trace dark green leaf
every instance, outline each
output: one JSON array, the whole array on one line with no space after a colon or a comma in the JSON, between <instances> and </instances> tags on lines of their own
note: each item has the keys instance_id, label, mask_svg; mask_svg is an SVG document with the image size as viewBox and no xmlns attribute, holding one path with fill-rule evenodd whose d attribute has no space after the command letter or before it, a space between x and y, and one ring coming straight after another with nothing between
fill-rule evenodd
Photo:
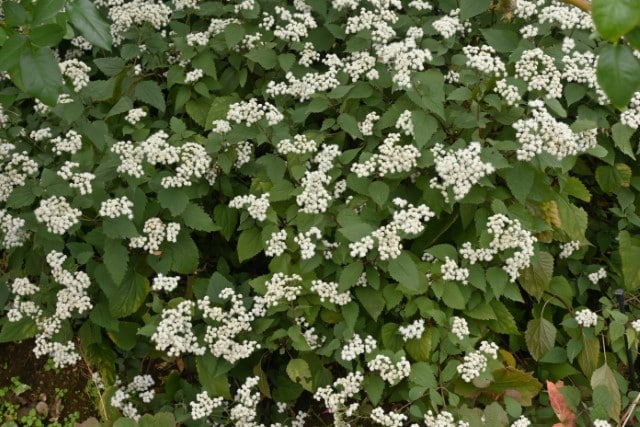
<instances>
[{"instance_id":1,"label":"dark green leaf","mask_svg":"<svg viewBox=\"0 0 640 427\"><path fill-rule=\"evenodd\" d=\"M219 228L215 226L209 214L206 213L203 208L190 202L186 207L182 214L182 219L185 225L195 230L204 231L209 231L207 232L218 230Z\"/></svg>"},{"instance_id":2,"label":"dark green leaf","mask_svg":"<svg viewBox=\"0 0 640 427\"><path fill-rule=\"evenodd\" d=\"M32 22L31 24L35 26L43 23L49 20L55 16L62 8L64 6L65 0L38 0L35 5L33 12Z\"/></svg>"},{"instance_id":3,"label":"dark green leaf","mask_svg":"<svg viewBox=\"0 0 640 427\"><path fill-rule=\"evenodd\" d=\"M304 359L296 358L298 359L291 359L287 365L286 370L287 374L291 380L295 383L300 384L304 389L308 391L313 392L312 375L310 370L309 365Z\"/></svg>"},{"instance_id":4,"label":"dark green leaf","mask_svg":"<svg viewBox=\"0 0 640 427\"><path fill-rule=\"evenodd\" d=\"M640 9L636 0L592 0L591 5L592 16L596 29L601 36L608 41L615 42L621 37L633 29L640 21Z\"/></svg>"},{"instance_id":5,"label":"dark green leaf","mask_svg":"<svg viewBox=\"0 0 640 427\"><path fill-rule=\"evenodd\" d=\"M598 58L597 69L597 76L598 82L614 105L619 108L625 108L633 96L640 86L640 62L634 55L632 50L626 45L620 44L618 45L605 45Z\"/></svg>"},{"instance_id":6,"label":"dark green leaf","mask_svg":"<svg viewBox=\"0 0 640 427\"><path fill-rule=\"evenodd\" d=\"M104 58L98 58L94 59L94 62L100 71L102 71L106 76L111 77L116 75L122 71L125 67L125 63L123 59L119 57L108 57Z\"/></svg>"},{"instance_id":7,"label":"dark green leaf","mask_svg":"<svg viewBox=\"0 0 640 427\"><path fill-rule=\"evenodd\" d=\"M100 15L92 1L87 0L71 0L66 3L66 10L73 26L79 30L85 39L86 39L94 45L106 50L111 50L112 41L110 31L110 27Z\"/></svg>"},{"instance_id":8,"label":"dark green leaf","mask_svg":"<svg viewBox=\"0 0 640 427\"><path fill-rule=\"evenodd\" d=\"M21 56L19 65L24 88L27 93L39 99L44 103L52 106L56 104L62 87L62 75L57 61L49 48L41 47L36 49L28 49L23 51Z\"/></svg>"},{"instance_id":9,"label":"dark green leaf","mask_svg":"<svg viewBox=\"0 0 640 427\"><path fill-rule=\"evenodd\" d=\"M57 24L46 24L41 26L34 28L29 35L29 39L32 44L36 46L54 46L58 44L62 39L67 29Z\"/></svg>"},{"instance_id":10,"label":"dark green leaf","mask_svg":"<svg viewBox=\"0 0 640 427\"><path fill-rule=\"evenodd\" d=\"M117 318L125 317L134 313L140 308L146 299L150 289L149 281L143 276L130 270L128 270L122 282L119 287L115 286L106 289L111 314Z\"/></svg>"},{"instance_id":11,"label":"dark green leaf","mask_svg":"<svg viewBox=\"0 0 640 427\"><path fill-rule=\"evenodd\" d=\"M246 54L246 57L251 60L260 64L263 68L267 69L271 69L275 67L277 63L277 55L274 49L269 47L260 47L253 49Z\"/></svg>"},{"instance_id":12,"label":"dark green leaf","mask_svg":"<svg viewBox=\"0 0 640 427\"><path fill-rule=\"evenodd\" d=\"M184 212L189 202L189 197L185 192L178 188L161 188L157 194L159 203L163 208L168 209L172 215L177 216Z\"/></svg>"},{"instance_id":13,"label":"dark green leaf","mask_svg":"<svg viewBox=\"0 0 640 427\"><path fill-rule=\"evenodd\" d=\"M263 244L259 230L255 226L242 232L239 237L237 248L239 261L241 262L251 258L258 254L263 248Z\"/></svg>"},{"instance_id":14,"label":"dark green leaf","mask_svg":"<svg viewBox=\"0 0 640 427\"><path fill-rule=\"evenodd\" d=\"M171 269L180 274L192 274L197 270L199 262L200 256L198 248L192 238L185 232L180 232L180 233L176 242L170 245L168 250L171 254L172 258L172 262Z\"/></svg>"},{"instance_id":15,"label":"dark green leaf","mask_svg":"<svg viewBox=\"0 0 640 427\"><path fill-rule=\"evenodd\" d=\"M164 112L165 108L166 108L164 96L160 87L156 82L147 80L143 81L136 85L134 95L135 99L139 100L158 109L159 111Z\"/></svg>"},{"instance_id":16,"label":"dark green leaf","mask_svg":"<svg viewBox=\"0 0 640 427\"><path fill-rule=\"evenodd\" d=\"M520 35L513 31L500 29L487 28L480 30L488 44L498 52L513 52L518 45L521 39Z\"/></svg>"},{"instance_id":17,"label":"dark green leaf","mask_svg":"<svg viewBox=\"0 0 640 427\"><path fill-rule=\"evenodd\" d=\"M622 271L624 283L626 289L632 291L640 288L640 238L631 236L627 231L621 231L618 236L620 258L622 265Z\"/></svg>"},{"instance_id":18,"label":"dark green leaf","mask_svg":"<svg viewBox=\"0 0 640 427\"><path fill-rule=\"evenodd\" d=\"M406 289L413 294L417 294L426 291L426 281L423 276L419 271L415 263L407 251L403 251L397 258L389 260L388 269L391 276L400 284L402 288Z\"/></svg>"},{"instance_id":19,"label":"dark green leaf","mask_svg":"<svg viewBox=\"0 0 640 427\"><path fill-rule=\"evenodd\" d=\"M467 20L488 10L491 2L490 0L460 0L460 12L459 17L461 21Z\"/></svg>"},{"instance_id":20,"label":"dark green leaf","mask_svg":"<svg viewBox=\"0 0 640 427\"><path fill-rule=\"evenodd\" d=\"M554 263L554 259L552 255L544 251L540 251L531 258L531 265L523 271L519 279L522 286L525 291L539 300L548 288L553 275Z\"/></svg>"},{"instance_id":21,"label":"dark green leaf","mask_svg":"<svg viewBox=\"0 0 640 427\"><path fill-rule=\"evenodd\" d=\"M6 71L18 65L22 52L26 49L27 38L20 34L15 34L6 40L0 51L0 70Z\"/></svg>"},{"instance_id":22,"label":"dark green leaf","mask_svg":"<svg viewBox=\"0 0 640 427\"><path fill-rule=\"evenodd\" d=\"M593 372L590 381L592 389L594 389L599 386L605 387L612 398L612 404L607 406L608 415L616 421L620 421L621 407L621 396L619 387L613 372L609 366L605 363L599 368Z\"/></svg>"},{"instance_id":23,"label":"dark green leaf","mask_svg":"<svg viewBox=\"0 0 640 427\"><path fill-rule=\"evenodd\" d=\"M530 353L535 360L539 360L543 356L554 346L557 331L551 322L543 318L536 318L538 319L533 319L528 322L525 334L525 340Z\"/></svg>"},{"instance_id":24,"label":"dark green leaf","mask_svg":"<svg viewBox=\"0 0 640 427\"><path fill-rule=\"evenodd\" d=\"M381 294L374 289L367 287L362 288L356 288L355 292L361 305L362 305L374 321L377 321L384 308L385 304L385 300Z\"/></svg>"},{"instance_id":25,"label":"dark green leaf","mask_svg":"<svg viewBox=\"0 0 640 427\"><path fill-rule=\"evenodd\" d=\"M117 240L110 239L105 242L103 260L106 267L115 285L119 286L123 279L126 273L129 260L129 254L128 249Z\"/></svg>"}]
</instances>

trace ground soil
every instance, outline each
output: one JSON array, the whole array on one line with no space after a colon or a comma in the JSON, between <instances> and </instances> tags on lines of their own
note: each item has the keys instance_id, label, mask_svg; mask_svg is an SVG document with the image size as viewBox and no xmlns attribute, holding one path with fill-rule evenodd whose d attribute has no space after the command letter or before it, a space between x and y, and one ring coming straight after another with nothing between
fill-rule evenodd
<instances>
[{"instance_id":1,"label":"ground soil","mask_svg":"<svg viewBox=\"0 0 640 427\"><path fill-rule=\"evenodd\" d=\"M32 351L34 344L32 339L21 343L14 343L0 344L0 388L12 385L11 377L18 377L23 384L28 385L32 388L19 396L10 395L5 397L21 407L19 414L25 415L40 402L46 402L47 414L47 420L63 422L66 417L78 411L80 422L92 417L99 417L96 404L93 397L87 392L87 384L90 379L90 375L87 369L81 363L69 368L57 370L45 368L46 358L36 358ZM56 389L67 389L61 397L57 396ZM40 410L46 406L40 404ZM0 425L6 420L0 419Z\"/></svg>"}]
</instances>

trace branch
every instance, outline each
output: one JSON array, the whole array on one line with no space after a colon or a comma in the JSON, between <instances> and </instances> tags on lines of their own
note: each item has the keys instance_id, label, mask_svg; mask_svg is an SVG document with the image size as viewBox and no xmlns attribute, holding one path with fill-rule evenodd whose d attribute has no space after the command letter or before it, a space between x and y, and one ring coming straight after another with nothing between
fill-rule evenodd
<instances>
[{"instance_id":1,"label":"branch","mask_svg":"<svg viewBox=\"0 0 640 427\"><path fill-rule=\"evenodd\" d=\"M590 13L591 11L591 2L588 0L562 0L566 3L575 6L579 8L585 12Z\"/></svg>"}]
</instances>

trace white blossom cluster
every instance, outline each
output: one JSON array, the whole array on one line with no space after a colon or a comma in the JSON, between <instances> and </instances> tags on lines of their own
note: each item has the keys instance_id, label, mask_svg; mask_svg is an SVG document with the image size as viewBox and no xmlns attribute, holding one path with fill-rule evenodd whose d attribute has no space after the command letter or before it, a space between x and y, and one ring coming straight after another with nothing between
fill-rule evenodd
<instances>
[{"instance_id":1,"label":"white blossom cluster","mask_svg":"<svg viewBox=\"0 0 640 427\"><path fill-rule=\"evenodd\" d=\"M606 278L607 277L607 273L605 269L604 268L600 268L599 270L593 273L588 274L588 278L591 283L596 284L601 280Z\"/></svg>"},{"instance_id":2,"label":"white blossom cluster","mask_svg":"<svg viewBox=\"0 0 640 427\"><path fill-rule=\"evenodd\" d=\"M296 12L292 12L284 7L276 6L275 11L279 22L273 31L273 33L276 37L286 41L299 42L308 36L309 30L317 27L317 24L311 13L311 7L301 0L294 0L293 3Z\"/></svg>"},{"instance_id":3,"label":"white blossom cluster","mask_svg":"<svg viewBox=\"0 0 640 427\"><path fill-rule=\"evenodd\" d=\"M45 128L38 129L30 132L29 137L34 140L34 141L39 142L52 137L51 129L49 127L45 127Z\"/></svg>"},{"instance_id":4,"label":"white blossom cluster","mask_svg":"<svg viewBox=\"0 0 640 427\"><path fill-rule=\"evenodd\" d=\"M141 416L138 409L131 400L136 396L144 403L149 403L155 395L155 391L152 387L156 383L150 375L138 375L133 378L132 382L125 387L119 387L112 396L110 402L111 406L120 410L124 416L132 419L139 420Z\"/></svg>"},{"instance_id":5,"label":"white blossom cluster","mask_svg":"<svg viewBox=\"0 0 640 427\"><path fill-rule=\"evenodd\" d=\"M638 129L640 126L640 90L639 92L635 92L631 100L627 109L621 113L620 118L621 123L634 129Z\"/></svg>"},{"instance_id":6,"label":"white blossom cluster","mask_svg":"<svg viewBox=\"0 0 640 427\"><path fill-rule=\"evenodd\" d=\"M555 24L563 30L568 30L579 29L593 31L595 27L594 26L591 14L584 11L579 8L562 2L557 0L552 0L550 5L541 8L538 13L538 19L541 24L550 23Z\"/></svg>"},{"instance_id":7,"label":"white blossom cluster","mask_svg":"<svg viewBox=\"0 0 640 427\"><path fill-rule=\"evenodd\" d=\"M367 366L370 371L377 371L382 379L392 385L396 384L403 379L409 376L411 368L411 364L403 355L397 363L393 363L391 359L387 356L379 353L375 358L368 362Z\"/></svg>"},{"instance_id":8,"label":"white blossom cluster","mask_svg":"<svg viewBox=\"0 0 640 427\"><path fill-rule=\"evenodd\" d=\"M401 41L386 44L384 43L374 45L379 62L385 63L393 75L391 80L401 89L406 89L412 87L411 80L411 71L424 71L424 64L433 59L432 53L427 48L418 48L418 41L410 35ZM373 33L371 38L376 41ZM386 34L380 38L387 38Z\"/></svg>"},{"instance_id":9,"label":"white blossom cluster","mask_svg":"<svg viewBox=\"0 0 640 427\"><path fill-rule=\"evenodd\" d=\"M555 65L552 57L546 54L539 48L534 48L523 52L520 58L515 65L515 76L527 82L529 91L540 91L545 92L547 98L561 98L563 86L561 81L562 75Z\"/></svg>"},{"instance_id":10,"label":"white blossom cluster","mask_svg":"<svg viewBox=\"0 0 640 427\"><path fill-rule=\"evenodd\" d=\"M307 171L300 182L303 191L295 197L301 212L312 214L317 214L326 212L332 199L331 195L325 186L329 184L331 179L323 170L316 170L314 171Z\"/></svg>"},{"instance_id":11,"label":"white blossom cluster","mask_svg":"<svg viewBox=\"0 0 640 427\"><path fill-rule=\"evenodd\" d=\"M134 108L130 110L129 110L126 116L125 115L125 120L131 124L131 125L135 125L143 118L147 116L147 112L144 109L140 108Z\"/></svg>"},{"instance_id":12,"label":"white blossom cluster","mask_svg":"<svg viewBox=\"0 0 640 427\"><path fill-rule=\"evenodd\" d=\"M158 217L153 217L146 220L143 229L144 236L138 236L130 239L129 248L142 248L152 254L156 253L160 249L160 245L165 241L175 243L180 229L180 224L175 222L170 222L166 224Z\"/></svg>"},{"instance_id":13,"label":"white blossom cluster","mask_svg":"<svg viewBox=\"0 0 640 427\"><path fill-rule=\"evenodd\" d=\"M265 244L267 248L264 252L266 256L273 257L278 256L282 254L286 251L287 247L286 241L287 237L287 232L285 228L279 231L272 233L270 238Z\"/></svg>"},{"instance_id":14,"label":"white blossom cluster","mask_svg":"<svg viewBox=\"0 0 640 427\"><path fill-rule=\"evenodd\" d=\"M260 378L256 376L254 377L248 377L240 388L236 392L234 399L235 405L229 410L229 416L234 426L241 427L258 427L262 425L256 422L257 414L257 406L259 403L261 398L261 394L259 391L251 392L258 384Z\"/></svg>"},{"instance_id":15,"label":"white blossom cluster","mask_svg":"<svg viewBox=\"0 0 640 427\"><path fill-rule=\"evenodd\" d=\"M464 285L468 284L469 270L466 268L459 266L458 265L455 260L451 259L447 256L444 263L441 267L442 279L448 281L456 281L461 283Z\"/></svg>"},{"instance_id":16,"label":"white blossom cluster","mask_svg":"<svg viewBox=\"0 0 640 427\"><path fill-rule=\"evenodd\" d=\"M414 125L412 119L412 112L409 110L404 110L400 115L397 120L395 126L399 130L400 130L407 136L414 136Z\"/></svg>"},{"instance_id":17,"label":"white blossom cluster","mask_svg":"<svg viewBox=\"0 0 640 427\"><path fill-rule=\"evenodd\" d=\"M321 280L313 280L311 283L311 291L318 294L322 303L327 300L331 303L341 306L348 304L351 300L351 296L349 292L344 292L342 293L338 292L338 283L334 282L325 282Z\"/></svg>"},{"instance_id":18,"label":"white blossom cluster","mask_svg":"<svg viewBox=\"0 0 640 427\"><path fill-rule=\"evenodd\" d=\"M166 308L162 311L161 320L150 339L156 344L156 349L160 351L166 352L169 357L177 357L183 354L188 354L203 355L207 349L199 343L197 338L193 331L192 317L192 313L196 306L193 301L187 300L181 302L174 308L170 309Z\"/></svg>"},{"instance_id":19,"label":"white blossom cluster","mask_svg":"<svg viewBox=\"0 0 640 427\"><path fill-rule=\"evenodd\" d=\"M46 199L41 199L39 207L34 210L37 221L46 225L48 232L61 235L65 233L73 226L79 222L79 219L82 214L80 210L74 208L68 203L64 197L56 196L52 196Z\"/></svg>"},{"instance_id":20,"label":"white blossom cluster","mask_svg":"<svg viewBox=\"0 0 640 427\"><path fill-rule=\"evenodd\" d=\"M100 217L116 218L121 216L125 216L130 219L133 219L133 213L132 209L134 205L126 196L121 196L123 197L114 198L103 201L100 208L99 213Z\"/></svg>"},{"instance_id":21,"label":"white blossom cluster","mask_svg":"<svg viewBox=\"0 0 640 427\"><path fill-rule=\"evenodd\" d=\"M373 134L373 127L376 121L380 120L380 116L375 112L370 112L366 116L364 121L358 123L358 127L363 136L369 136Z\"/></svg>"},{"instance_id":22,"label":"white blossom cluster","mask_svg":"<svg viewBox=\"0 0 640 427\"><path fill-rule=\"evenodd\" d=\"M267 122L270 126L274 126L283 120L284 117L280 111L273 105L267 102L260 104L256 98L252 98L248 101L243 101L231 104L227 113L226 120L231 122L240 123L244 122L247 126L251 126L263 118L266 118Z\"/></svg>"},{"instance_id":23,"label":"white blossom cluster","mask_svg":"<svg viewBox=\"0 0 640 427\"><path fill-rule=\"evenodd\" d=\"M311 153L316 152L317 150L316 142L312 140L307 139L306 135L300 134L293 136L293 141L287 138L280 141L277 145L277 150L279 154L286 155L292 153L298 154Z\"/></svg>"},{"instance_id":24,"label":"white blossom cluster","mask_svg":"<svg viewBox=\"0 0 640 427\"><path fill-rule=\"evenodd\" d=\"M494 89L497 93L501 95L507 104L512 106L518 104L521 99L521 96L517 87L517 86L508 83L506 79L502 79L497 81Z\"/></svg>"},{"instance_id":25,"label":"white blossom cluster","mask_svg":"<svg viewBox=\"0 0 640 427\"><path fill-rule=\"evenodd\" d=\"M295 322L299 327L307 343L312 350L318 349L323 345L326 340L326 336L321 336L316 333L315 327L310 324L304 317L295 317Z\"/></svg>"},{"instance_id":26,"label":"white blossom cluster","mask_svg":"<svg viewBox=\"0 0 640 427\"><path fill-rule=\"evenodd\" d=\"M7 211L4 209L0 209L0 232L4 235L2 239L2 247L9 249L23 246L24 242L29 238L31 234L25 230L26 221L21 218L13 216Z\"/></svg>"},{"instance_id":27,"label":"white blossom cluster","mask_svg":"<svg viewBox=\"0 0 640 427\"><path fill-rule=\"evenodd\" d=\"M210 416L215 408L221 407L224 402L224 398L220 397L211 398L206 391L197 394L195 401L190 402L191 410L191 415L194 420L198 420Z\"/></svg>"},{"instance_id":28,"label":"white blossom cluster","mask_svg":"<svg viewBox=\"0 0 640 427\"><path fill-rule=\"evenodd\" d=\"M430 409L424 416L424 420L426 427L469 427L469 422L459 421L456 424L453 414L445 410L442 411L435 415Z\"/></svg>"},{"instance_id":29,"label":"white blossom cluster","mask_svg":"<svg viewBox=\"0 0 640 427\"><path fill-rule=\"evenodd\" d=\"M458 337L458 339L462 340L470 334L470 333L466 319L460 317L454 316L451 320L451 332Z\"/></svg>"},{"instance_id":30,"label":"white blossom cluster","mask_svg":"<svg viewBox=\"0 0 640 427\"><path fill-rule=\"evenodd\" d=\"M564 244L561 244L561 251L559 254L559 258L563 259L566 258L570 257L574 252L580 248L580 242L578 241L571 241Z\"/></svg>"},{"instance_id":31,"label":"white blossom cluster","mask_svg":"<svg viewBox=\"0 0 640 427\"><path fill-rule=\"evenodd\" d=\"M300 249L301 259L310 259L315 256L316 250L316 244L313 239L318 240L322 238L322 234L320 230L316 227L311 227L308 231L301 233L294 237L294 241L299 245Z\"/></svg>"},{"instance_id":32,"label":"white blossom cluster","mask_svg":"<svg viewBox=\"0 0 640 427\"><path fill-rule=\"evenodd\" d=\"M369 354L377 348L377 341L370 335L366 336L364 340L357 333L341 348L341 358L346 361L350 361L354 360L363 354Z\"/></svg>"},{"instance_id":33,"label":"white blossom cluster","mask_svg":"<svg viewBox=\"0 0 640 427\"><path fill-rule=\"evenodd\" d=\"M320 53L315 50L315 46L310 42L305 42L303 50L300 52L300 56L298 60L299 64L305 67L309 67L315 62L320 61Z\"/></svg>"},{"instance_id":34,"label":"white blossom cluster","mask_svg":"<svg viewBox=\"0 0 640 427\"><path fill-rule=\"evenodd\" d=\"M60 168L57 173L61 178L69 182L69 187L77 189L81 195L92 194L92 181L96 178L95 174L87 172L73 172L72 169L80 167L79 163L70 161L66 161Z\"/></svg>"},{"instance_id":35,"label":"white blossom cluster","mask_svg":"<svg viewBox=\"0 0 640 427\"><path fill-rule=\"evenodd\" d=\"M263 297L256 297L254 309L254 313L258 310L257 305L263 305L267 308L274 307L284 300L291 302L295 301L300 294L302 289L300 285L302 281L302 277L296 274L288 275L281 273L275 273L265 284L267 291Z\"/></svg>"},{"instance_id":36,"label":"white blossom cluster","mask_svg":"<svg viewBox=\"0 0 640 427\"><path fill-rule=\"evenodd\" d=\"M384 408L377 407L372 410L370 414L370 418L375 422L381 425L388 427L402 427L408 419L406 415L400 413L392 412L385 413Z\"/></svg>"},{"instance_id":37,"label":"white blossom cluster","mask_svg":"<svg viewBox=\"0 0 640 427\"><path fill-rule=\"evenodd\" d=\"M469 45L463 47L463 52L467 59L466 65L471 68L475 69L486 74L493 74L501 78L506 72L506 68L504 63L500 58L496 56L496 51L490 45L474 46Z\"/></svg>"},{"instance_id":38,"label":"white blossom cluster","mask_svg":"<svg viewBox=\"0 0 640 427\"><path fill-rule=\"evenodd\" d=\"M510 427L528 427L532 425L531 421L526 417L526 416L522 415L512 423Z\"/></svg>"},{"instance_id":39,"label":"white blossom cluster","mask_svg":"<svg viewBox=\"0 0 640 427\"><path fill-rule=\"evenodd\" d=\"M566 123L556 121L546 109L543 101L539 100L529 101L529 106L532 107L531 118L518 120L512 125L516 132L516 137L521 146L516 152L518 160L530 160L537 154L547 152L561 160L566 156L578 154L596 146L597 129L593 129L575 133L571 129Z\"/></svg>"},{"instance_id":40,"label":"white blossom cluster","mask_svg":"<svg viewBox=\"0 0 640 427\"><path fill-rule=\"evenodd\" d=\"M266 93L272 97L286 95L296 97L299 101L303 102L307 100L314 94L322 92L326 92L340 85L337 75L339 68L343 63L333 54L327 56L322 62L326 64L331 64L326 72L319 73L315 72L306 73L302 78L297 78L293 73L289 72L285 75L287 82L280 82L270 81L267 85Z\"/></svg>"},{"instance_id":41,"label":"white blossom cluster","mask_svg":"<svg viewBox=\"0 0 640 427\"><path fill-rule=\"evenodd\" d=\"M236 160L234 163L234 168L240 168L244 165L251 161L252 155L252 151L253 145L248 141L242 141L236 144Z\"/></svg>"},{"instance_id":42,"label":"white blossom cluster","mask_svg":"<svg viewBox=\"0 0 640 427\"><path fill-rule=\"evenodd\" d=\"M636 333L640 334L640 319L637 319L631 322L631 326L634 330Z\"/></svg>"},{"instance_id":43,"label":"white blossom cluster","mask_svg":"<svg viewBox=\"0 0 640 427\"><path fill-rule=\"evenodd\" d=\"M494 236L489 245L489 249L495 254L510 249L516 249L511 256L506 259L503 268L509 275L512 282L516 281L520 271L526 268L530 265L530 260L534 253L534 245L537 240L530 232L524 229L519 221L510 219L502 214L497 214L490 217L487 222L488 232Z\"/></svg>"},{"instance_id":44,"label":"white blossom cluster","mask_svg":"<svg viewBox=\"0 0 640 427\"><path fill-rule=\"evenodd\" d=\"M223 358L232 364L239 360L247 358L261 345L254 341L244 340L240 343L234 340L240 333L252 331L251 322L255 320L257 313L262 315L264 308L260 303L252 311L245 308L241 295L230 288L224 288L219 295L219 299L230 301L230 307L211 306L208 296L198 301L198 307L203 313L203 318L208 321L212 321L215 325L207 325L204 340L207 344L210 352L216 357Z\"/></svg>"},{"instance_id":45,"label":"white blossom cluster","mask_svg":"<svg viewBox=\"0 0 640 427\"><path fill-rule=\"evenodd\" d=\"M367 77L368 80L375 80L379 78L378 71L374 68L376 64L376 58L366 51L358 51L350 54L350 55L345 61L343 67L343 71L347 73L353 82L360 80L363 75Z\"/></svg>"},{"instance_id":46,"label":"white blossom cluster","mask_svg":"<svg viewBox=\"0 0 640 427\"><path fill-rule=\"evenodd\" d=\"M457 371L465 382L470 382L486 370L488 361L487 357L490 356L493 360L497 359L498 346L494 343L490 343L487 341L482 341L479 349L464 356L464 362L457 367Z\"/></svg>"},{"instance_id":47,"label":"white blossom cluster","mask_svg":"<svg viewBox=\"0 0 640 427\"><path fill-rule=\"evenodd\" d=\"M253 218L259 221L264 221L267 217L266 213L270 205L269 202L269 193L264 193L258 198L253 194L238 196L234 197L228 204L229 207L237 209L247 208L248 214Z\"/></svg>"},{"instance_id":48,"label":"white blossom cluster","mask_svg":"<svg viewBox=\"0 0 640 427\"><path fill-rule=\"evenodd\" d=\"M50 140L54 147L54 151L57 155L61 155L64 152L71 154L75 154L82 146L82 141L81 137L77 132L73 130L69 130L64 137L59 136ZM49 139L51 136L49 133Z\"/></svg>"},{"instance_id":49,"label":"white blossom cluster","mask_svg":"<svg viewBox=\"0 0 640 427\"><path fill-rule=\"evenodd\" d=\"M349 372L346 377L342 377L335 380L333 384L323 387L319 387L316 391L313 396L316 401L322 401L328 410L335 415L344 413L347 416L351 416L357 409L359 405L357 402L347 405L348 400L354 398L355 395L361 391L364 378L362 372Z\"/></svg>"},{"instance_id":50,"label":"white blossom cluster","mask_svg":"<svg viewBox=\"0 0 640 427\"><path fill-rule=\"evenodd\" d=\"M151 289L155 291L161 291L170 292L176 289L178 285L180 277L178 276L165 276L160 273L153 280L152 284Z\"/></svg>"},{"instance_id":51,"label":"white blossom cluster","mask_svg":"<svg viewBox=\"0 0 640 427\"><path fill-rule=\"evenodd\" d=\"M452 188L455 200L458 201L462 199L480 179L493 173L495 169L492 164L483 162L480 156L482 150L480 143L474 141L469 144L467 148L461 149L454 151L445 151L442 144L436 144L431 150L434 156L435 164L435 168L440 180L436 177L432 178L430 182L431 187L440 190L445 200L449 201L448 189Z\"/></svg>"},{"instance_id":52,"label":"white blossom cluster","mask_svg":"<svg viewBox=\"0 0 640 427\"><path fill-rule=\"evenodd\" d=\"M60 70L62 75L70 79L72 83L75 92L78 92L89 84L89 75L91 68L83 62L77 59L70 59L59 63Z\"/></svg>"},{"instance_id":53,"label":"white blossom cluster","mask_svg":"<svg viewBox=\"0 0 640 427\"><path fill-rule=\"evenodd\" d=\"M425 323L424 319L418 319L406 326L400 326L399 331L404 341L407 341L411 339L417 339L421 338L425 330Z\"/></svg>"},{"instance_id":54,"label":"white blossom cluster","mask_svg":"<svg viewBox=\"0 0 640 427\"><path fill-rule=\"evenodd\" d=\"M377 172L378 176L384 176L391 173L409 172L417 166L417 160L421 155L420 151L414 146L410 144L406 145L399 145L400 137L400 133L390 133L378 148L378 153L373 154L370 158L363 163L353 163L351 169L358 177L367 177Z\"/></svg>"},{"instance_id":55,"label":"white blossom cluster","mask_svg":"<svg viewBox=\"0 0 640 427\"><path fill-rule=\"evenodd\" d=\"M196 82L203 78L204 74L203 70L199 68L195 68L185 74L185 84L195 83Z\"/></svg>"},{"instance_id":56,"label":"white blossom cluster","mask_svg":"<svg viewBox=\"0 0 640 427\"><path fill-rule=\"evenodd\" d=\"M109 5L108 18L111 23L110 30L113 40L113 45L118 46L124 41L124 34L131 26L135 25L140 26L147 22L157 30L159 30L169 24L170 18L172 12L170 7L163 2L157 3L152 1L142 0L133 0L128 2L124 2L116 0L106 0Z\"/></svg>"},{"instance_id":57,"label":"white blossom cluster","mask_svg":"<svg viewBox=\"0 0 640 427\"><path fill-rule=\"evenodd\" d=\"M396 206L400 208L393 213L393 220L388 224L377 229L370 235L364 237L358 241L349 244L351 257L365 257L369 251L373 249L376 241L381 260L394 259L400 255L402 248L401 237L399 233L403 233L407 235L416 235L424 231L424 224L434 217L435 213L431 209L425 205L418 205L417 207L412 204L408 204L404 199L397 198L392 201Z\"/></svg>"},{"instance_id":58,"label":"white blossom cluster","mask_svg":"<svg viewBox=\"0 0 640 427\"><path fill-rule=\"evenodd\" d=\"M450 38L459 33L462 35L472 26L469 22L462 23L459 18L460 10L459 8L451 10L448 16L444 16L436 20L432 24L434 29L442 36L446 39Z\"/></svg>"},{"instance_id":59,"label":"white blossom cluster","mask_svg":"<svg viewBox=\"0 0 640 427\"><path fill-rule=\"evenodd\" d=\"M596 313L591 311L591 310L586 308L575 312L574 316L577 323L582 327L586 328L591 327L596 325L598 321L598 317Z\"/></svg>"},{"instance_id":60,"label":"white blossom cluster","mask_svg":"<svg viewBox=\"0 0 640 427\"><path fill-rule=\"evenodd\" d=\"M15 145L4 142L0 140L0 202L6 201L12 192L14 188L24 186L28 177L37 174L38 170L38 163L31 158L27 152L16 152L10 153L15 149Z\"/></svg>"}]
</instances>

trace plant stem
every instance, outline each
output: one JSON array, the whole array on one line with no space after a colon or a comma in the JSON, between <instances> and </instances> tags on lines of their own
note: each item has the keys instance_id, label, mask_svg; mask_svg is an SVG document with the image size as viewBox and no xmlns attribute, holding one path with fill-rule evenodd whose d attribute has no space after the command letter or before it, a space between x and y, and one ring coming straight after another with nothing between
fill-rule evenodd
<instances>
[{"instance_id":1,"label":"plant stem","mask_svg":"<svg viewBox=\"0 0 640 427\"><path fill-rule=\"evenodd\" d=\"M579 8L585 12L591 13L591 2L588 0L563 0L565 3L570 4Z\"/></svg>"}]
</instances>

